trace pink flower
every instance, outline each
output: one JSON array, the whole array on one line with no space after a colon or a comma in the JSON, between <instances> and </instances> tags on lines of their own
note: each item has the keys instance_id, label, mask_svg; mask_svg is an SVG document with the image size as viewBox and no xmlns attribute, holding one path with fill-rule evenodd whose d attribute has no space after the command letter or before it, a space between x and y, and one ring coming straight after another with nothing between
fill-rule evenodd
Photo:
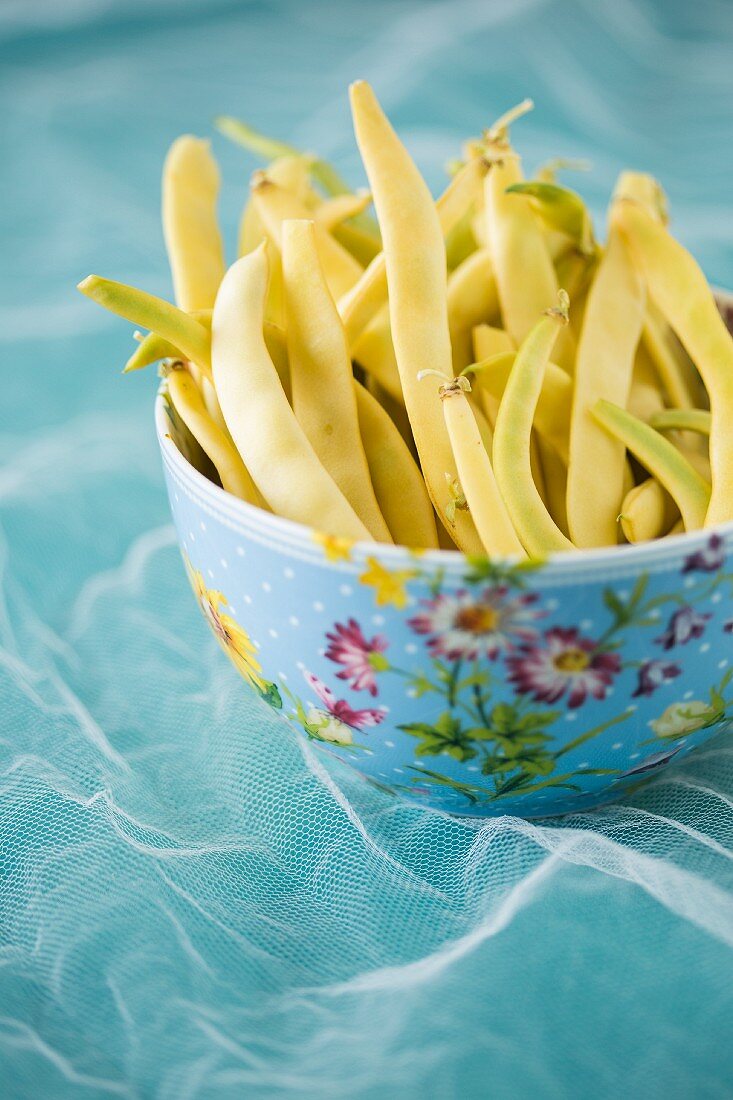
<instances>
[{"instance_id":1,"label":"pink flower","mask_svg":"<svg viewBox=\"0 0 733 1100\"><path fill-rule=\"evenodd\" d=\"M327 633L326 637L330 643L325 655L329 659L345 667L336 674L339 679L349 681L353 690L366 690L374 697L377 693L375 673L388 667L388 661L382 656L389 642L381 635L376 635L370 640L366 639L358 623L352 617L346 625L335 623L332 633Z\"/></svg>"},{"instance_id":2,"label":"pink flower","mask_svg":"<svg viewBox=\"0 0 733 1100\"><path fill-rule=\"evenodd\" d=\"M432 655L454 660L462 659L473 660L483 656L495 661L500 653L513 650L518 643L531 641L538 636L532 624L544 616L544 612L531 606L537 599L536 594L508 595L509 590L505 585L485 589L477 595L462 589L450 594L442 594L430 600L421 601L424 610L407 622L417 634L430 636L427 645Z\"/></svg>"},{"instance_id":3,"label":"pink flower","mask_svg":"<svg viewBox=\"0 0 733 1100\"><path fill-rule=\"evenodd\" d=\"M345 700L338 700L328 686L312 673L304 671L304 678L325 706L326 710L312 708L308 715L309 724L316 714L326 720L329 727L337 730L341 726L346 727L350 730L359 730L380 724L385 718L387 711L382 707L358 710L351 708ZM328 736L327 740L339 740L334 736Z\"/></svg>"},{"instance_id":4,"label":"pink flower","mask_svg":"<svg viewBox=\"0 0 733 1100\"><path fill-rule=\"evenodd\" d=\"M513 683L518 694L530 694L538 701L555 703L568 691L568 705L574 708L579 706L590 696L596 699L603 699L616 674L620 671L621 663L617 653L597 650L595 641L581 636L576 628L558 628L545 631L543 646L522 645L519 652L506 658L510 671L509 681Z\"/></svg>"}]
</instances>

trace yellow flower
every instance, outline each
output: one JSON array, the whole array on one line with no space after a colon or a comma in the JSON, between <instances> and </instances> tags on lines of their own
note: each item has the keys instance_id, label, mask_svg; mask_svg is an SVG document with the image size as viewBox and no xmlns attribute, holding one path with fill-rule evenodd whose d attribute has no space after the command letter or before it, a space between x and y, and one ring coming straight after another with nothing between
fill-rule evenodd
<instances>
[{"instance_id":1,"label":"yellow flower","mask_svg":"<svg viewBox=\"0 0 733 1100\"><path fill-rule=\"evenodd\" d=\"M312 536L315 542L323 547L326 559L333 562L340 560L349 560L351 549L354 544L353 540L350 539L327 534L321 532L313 531Z\"/></svg>"},{"instance_id":2,"label":"yellow flower","mask_svg":"<svg viewBox=\"0 0 733 1100\"><path fill-rule=\"evenodd\" d=\"M391 572L373 557L367 557L366 561L368 568L359 578L362 584L373 586L375 590L375 601L378 606L392 605L399 609L405 608L407 602L407 594L405 588L405 584L408 580L417 575L415 570L396 570Z\"/></svg>"},{"instance_id":3,"label":"yellow flower","mask_svg":"<svg viewBox=\"0 0 733 1100\"><path fill-rule=\"evenodd\" d=\"M193 569L187 559L185 559L189 579L203 614L221 646L243 676L261 693L266 693L269 684L261 677L262 668L257 658L255 647L246 631L230 616L221 610L229 605L223 593L207 588L200 572Z\"/></svg>"}]
</instances>

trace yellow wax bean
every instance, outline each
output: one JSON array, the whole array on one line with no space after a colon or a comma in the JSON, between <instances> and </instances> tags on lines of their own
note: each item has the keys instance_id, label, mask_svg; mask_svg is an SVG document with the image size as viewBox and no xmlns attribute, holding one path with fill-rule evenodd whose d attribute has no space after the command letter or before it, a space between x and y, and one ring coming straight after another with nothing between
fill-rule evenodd
<instances>
[{"instance_id":1,"label":"yellow wax bean","mask_svg":"<svg viewBox=\"0 0 733 1100\"><path fill-rule=\"evenodd\" d=\"M544 504L533 479L530 460L530 444L533 420L543 385L543 380L561 325L567 324L567 296L560 293L560 309L552 309L536 324L520 347L509 376L499 409L494 435L493 462L497 482L511 519L524 548L530 556L541 557L550 552L573 549L573 545L553 520Z\"/></svg>"},{"instance_id":2,"label":"yellow wax bean","mask_svg":"<svg viewBox=\"0 0 733 1100\"><path fill-rule=\"evenodd\" d=\"M353 221L343 222L335 226L332 231L332 235L341 246L364 268L382 251L381 239L376 231L372 232L362 227L362 219L367 219L368 215L364 213L356 216Z\"/></svg>"},{"instance_id":3,"label":"yellow wax bean","mask_svg":"<svg viewBox=\"0 0 733 1100\"><path fill-rule=\"evenodd\" d=\"M282 267L280 252L278 248L271 238L265 237L265 244L268 262L269 277L267 298L265 310L266 320L274 324L280 328L284 327L285 320L284 315L284 297ZM263 243L261 238L259 243Z\"/></svg>"},{"instance_id":4,"label":"yellow wax bean","mask_svg":"<svg viewBox=\"0 0 733 1100\"><path fill-rule=\"evenodd\" d=\"M299 155L299 151L290 145L260 133L244 122L229 116L217 116L213 122L221 133L266 161L272 161L281 157Z\"/></svg>"},{"instance_id":5,"label":"yellow wax bean","mask_svg":"<svg viewBox=\"0 0 733 1100\"><path fill-rule=\"evenodd\" d=\"M679 517L679 509L669 493L652 477L633 487L625 494L619 519L624 536L628 542L633 543L648 541L664 536Z\"/></svg>"},{"instance_id":6,"label":"yellow wax bean","mask_svg":"<svg viewBox=\"0 0 733 1100\"><path fill-rule=\"evenodd\" d=\"M435 369L448 381L451 376L451 353L448 327L445 248L438 214L426 184L383 113L371 88L365 81L351 85L351 104L357 140L368 177L382 231L387 270L392 336L407 409L427 486L440 520L449 526L453 539L468 553L481 553L482 544L470 516L460 509L451 520L445 511L450 502L446 493L446 474L451 483L457 475L450 442L436 394L439 382L432 376L419 381L418 372Z\"/></svg>"},{"instance_id":7,"label":"yellow wax bean","mask_svg":"<svg viewBox=\"0 0 733 1100\"><path fill-rule=\"evenodd\" d=\"M528 198L518 194L507 193L508 188L522 181L520 162L508 146L504 151L504 159L493 164L485 180L484 191L488 237L504 327L517 347L522 342L534 325L538 316L548 303L556 300L558 291L557 278L542 230L535 217ZM574 343L567 327L564 336L559 339L556 360L563 368L572 369L574 354Z\"/></svg>"},{"instance_id":8,"label":"yellow wax bean","mask_svg":"<svg viewBox=\"0 0 733 1100\"><path fill-rule=\"evenodd\" d=\"M477 420L467 398L465 388L469 385L463 377L441 387L440 392L446 426L455 457L459 480L471 514L487 554L491 556L525 557L524 550L515 531L498 487L490 459L485 447Z\"/></svg>"},{"instance_id":9,"label":"yellow wax bean","mask_svg":"<svg viewBox=\"0 0 733 1100\"><path fill-rule=\"evenodd\" d=\"M603 251L599 248L592 256L585 255L572 248L558 259L555 266L558 283L566 290L573 305L573 315L572 322L579 330L579 326L576 322L576 317L579 313L577 303L583 301Z\"/></svg>"},{"instance_id":10,"label":"yellow wax bean","mask_svg":"<svg viewBox=\"0 0 733 1100\"><path fill-rule=\"evenodd\" d=\"M193 362L211 377L210 335L205 326L185 312L162 299L124 284L91 275L78 284L77 289L100 305L137 325L151 330L181 350L183 357Z\"/></svg>"},{"instance_id":11,"label":"yellow wax bean","mask_svg":"<svg viewBox=\"0 0 733 1100\"><path fill-rule=\"evenodd\" d=\"M290 377L290 369L285 332L280 327L265 320L263 331L266 347L275 367L282 386L289 402L292 402L292 391Z\"/></svg>"},{"instance_id":12,"label":"yellow wax bean","mask_svg":"<svg viewBox=\"0 0 733 1100\"><path fill-rule=\"evenodd\" d=\"M666 225L669 219L668 214L668 204L666 194L657 179L650 174L626 170L620 173L615 185L613 195L613 201L629 200L642 206L657 222Z\"/></svg>"},{"instance_id":13,"label":"yellow wax bean","mask_svg":"<svg viewBox=\"0 0 733 1100\"><path fill-rule=\"evenodd\" d=\"M319 195L310 187L310 177L312 158L298 154L285 155L272 161L264 170L265 175L275 184L294 195L298 200L310 209L316 207L320 201Z\"/></svg>"},{"instance_id":14,"label":"yellow wax bean","mask_svg":"<svg viewBox=\"0 0 733 1100\"><path fill-rule=\"evenodd\" d=\"M239 454L228 436L217 425L207 411L199 390L191 376L180 362L167 373L167 390L176 412L215 466L224 489L239 498L262 508L264 503Z\"/></svg>"},{"instance_id":15,"label":"yellow wax bean","mask_svg":"<svg viewBox=\"0 0 733 1100\"><path fill-rule=\"evenodd\" d=\"M567 461L562 458L556 449L546 443L538 431L532 437L532 442L536 448L536 455L531 455L533 477L539 493L556 525L566 537L570 535L567 519Z\"/></svg>"},{"instance_id":16,"label":"yellow wax bean","mask_svg":"<svg viewBox=\"0 0 733 1100\"><path fill-rule=\"evenodd\" d=\"M253 201L258 214L271 240L280 250L282 234L282 225L285 220L307 220L311 217L308 208L293 195L275 183L262 172L254 173L251 186ZM340 245L326 230L317 226L315 231L319 256L331 294L337 299L351 288L361 275L362 267L347 250Z\"/></svg>"},{"instance_id":17,"label":"yellow wax bean","mask_svg":"<svg viewBox=\"0 0 733 1100\"><path fill-rule=\"evenodd\" d=\"M501 355L510 354L515 355L515 346L510 336L502 329L486 324L478 324L473 331L473 348L475 359L481 361Z\"/></svg>"},{"instance_id":18,"label":"yellow wax bean","mask_svg":"<svg viewBox=\"0 0 733 1100\"><path fill-rule=\"evenodd\" d=\"M545 180L532 180L511 185L510 192L528 196L533 208L547 229L552 231L547 235L551 253L556 250L560 253L566 249L568 237L579 251L589 256L595 251L595 242L591 219L586 206L581 197L574 191Z\"/></svg>"},{"instance_id":19,"label":"yellow wax bean","mask_svg":"<svg viewBox=\"0 0 733 1100\"><path fill-rule=\"evenodd\" d=\"M338 300L338 309L350 344L354 344L369 323L387 301L387 280L384 253L380 251L366 268L360 278L348 292Z\"/></svg>"},{"instance_id":20,"label":"yellow wax bean","mask_svg":"<svg viewBox=\"0 0 733 1100\"><path fill-rule=\"evenodd\" d=\"M656 370L652 361L642 341L637 349L627 406L630 412L638 419L648 422L652 415L664 408L664 400Z\"/></svg>"},{"instance_id":21,"label":"yellow wax bean","mask_svg":"<svg viewBox=\"0 0 733 1100\"><path fill-rule=\"evenodd\" d=\"M699 433L703 435L709 435L711 428L711 415L708 410L698 409L676 409L663 410L653 414L649 421L650 426L660 431L679 430L687 430Z\"/></svg>"},{"instance_id":22,"label":"yellow wax bean","mask_svg":"<svg viewBox=\"0 0 733 1100\"><path fill-rule=\"evenodd\" d=\"M689 410L665 409L662 395L660 390L657 376L648 353L642 344L638 349L628 406L628 410L634 417L647 423L659 430L665 430L654 422L659 415L666 419L667 414L673 418L686 416L690 411L705 412L709 419L710 413L706 410ZM710 461L708 455L701 450L694 437L689 434L690 430L678 430L670 425L666 430L671 433L670 438L677 448L704 479L710 483L711 477Z\"/></svg>"},{"instance_id":23,"label":"yellow wax bean","mask_svg":"<svg viewBox=\"0 0 733 1100\"><path fill-rule=\"evenodd\" d=\"M617 540L617 518L622 504L625 461L625 445L607 433L591 415L591 410L601 397L625 408L630 388L636 350L641 334L645 305L644 287L618 231L612 228L606 249L590 289L576 360L570 430L567 488L567 511L570 536L577 547L586 548L611 545Z\"/></svg>"},{"instance_id":24,"label":"yellow wax bean","mask_svg":"<svg viewBox=\"0 0 733 1100\"><path fill-rule=\"evenodd\" d=\"M358 381L354 380L359 426L373 486L383 516L395 542L413 548L433 549L438 546L434 513L421 472L399 430L376 398Z\"/></svg>"},{"instance_id":25,"label":"yellow wax bean","mask_svg":"<svg viewBox=\"0 0 733 1100\"><path fill-rule=\"evenodd\" d=\"M483 214L483 206L476 204L474 208L467 211L445 237L447 270L451 271L479 247L485 247L485 233L481 234L476 231L475 227L478 220L485 221Z\"/></svg>"},{"instance_id":26,"label":"yellow wax bean","mask_svg":"<svg viewBox=\"0 0 733 1100\"><path fill-rule=\"evenodd\" d=\"M630 202L616 203L618 224L628 242L653 298L685 347L699 371L709 394L711 409L710 458L712 470L712 494L705 522L707 526L733 519L733 345L733 341L718 311L714 297L701 270L690 254L641 208Z\"/></svg>"},{"instance_id":27,"label":"yellow wax bean","mask_svg":"<svg viewBox=\"0 0 733 1100\"><path fill-rule=\"evenodd\" d=\"M367 390L378 402L393 422L414 458L417 459L417 453L408 416L402 400L398 400L390 395L373 376L367 375L364 383Z\"/></svg>"},{"instance_id":28,"label":"yellow wax bean","mask_svg":"<svg viewBox=\"0 0 733 1100\"><path fill-rule=\"evenodd\" d=\"M474 364L475 370L464 370L465 375L470 372L481 400L483 411L492 429L496 422L500 401L516 354L513 342L504 330L485 324L480 324L473 328L473 348L476 359L481 361ZM549 424L551 437L558 439L561 453L567 463L567 448L568 414L563 410L557 411L541 394L535 421L537 435L541 435L540 427ZM530 462L532 475L543 501L548 504L548 485L546 481L544 468L546 465L556 482L559 471L553 464L553 456L540 453L540 442L533 431L530 441ZM548 364L548 370L560 373L567 388L568 402L571 391L571 384L568 375L553 364ZM564 511L564 482L565 474L562 470L562 492L558 495L555 483L550 483L550 489L554 491L555 505L562 496L561 516ZM499 373L494 369L500 364ZM493 450L487 445L488 454Z\"/></svg>"},{"instance_id":29,"label":"yellow wax bean","mask_svg":"<svg viewBox=\"0 0 733 1100\"><path fill-rule=\"evenodd\" d=\"M649 302L643 330L643 342L654 364L661 383L670 403L679 408L694 408L701 400L704 394L703 385L694 365L653 302Z\"/></svg>"},{"instance_id":30,"label":"yellow wax bean","mask_svg":"<svg viewBox=\"0 0 733 1100\"><path fill-rule=\"evenodd\" d=\"M219 116L214 120L217 128L223 134L252 152L266 162L272 162L287 157L297 157L308 161L311 173L320 186L330 195L336 195L348 192L348 186L329 163L304 154L293 146L258 132L247 124L230 116Z\"/></svg>"},{"instance_id":31,"label":"yellow wax bean","mask_svg":"<svg viewBox=\"0 0 733 1100\"><path fill-rule=\"evenodd\" d=\"M369 264L358 281L337 303L351 345L387 300L387 286L385 254L381 251ZM480 194L482 180L487 170L486 164L481 157L470 160L458 173L435 203L444 237L448 235L460 218Z\"/></svg>"},{"instance_id":32,"label":"yellow wax bean","mask_svg":"<svg viewBox=\"0 0 733 1100\"><path fill-rule=\"evenodd\" d=\"M292 193L300 203L310 209L318 205L319 197L310 187L310 158L295 154L287 154L277 158L270 163L265 171L267 178L282 188ZM240 220L238 243L238 256L245 255L259 246L265 234L265 230L252 199L248 197ZM272 256L269 262L272 269Z\"/></svg>"},{"instance_id":33,"label":"yellow wax bean","mask_svg":"<svg viewBox=\"0 0 733 1100\"><path fill-rule=\"evenodd\" d=\"M308 163L310 175L328 196L335 196L351 193L348 185L330 163L302 152L288 144L269 137L258 132L243 122L228 116L221 116L214 120L219 131L232 140L253 152L266 162L273 162L289 156L299 157ZM370 240L370 248L376 243L376 251L380 248L377 233L377 226L371 218L363 214L358 217L356 227L341 227L349 230L349 237L352 244L358 240L360 247L365 247L365 242ZM352 235L352 229L361 231L361 236ZM375 253L373 251L363 263L367 263ZM341 242L348 248L345 240Z\"/></svg>"},{"instance_id":34,"label":"yellow wax bean","mask_svg":"<svg viewBox=\"0 0 733 1100\"><path fill-rule=\"evenodd\" d=\"M370 207L372 200L369 192L356 192L358 193L341 195L325 200L316 207L313 212L314 220L323 228L331 232L344 222Z\"/></svg>"},{"instance_id":35,"label":"yellow wax bean","mask_svg":"<svg viewBox=\"0 0 733 1100\"><path fill-rule=\"evenodd\" d=\"M712 481L711 465L708 454L700 451L690 446L686 441L688 437L677 433L673 433L672 440L677 448L709 486Z\"/></svg>"},{"instance_id":36,"label":"yellow wax bean","mask_svg":"<svg viewBox=\"0 0 733 1100\"><path fill-rule=\"evenodd\" d=\"M573 384L568 374L552 362L548 362L534 417L534 426L539 436L548 443L566 464L568 457L568 436ZM517 353L510 352L493 356L472 365L465 373L470 373L479 387L483 387L494 399L502 399Z\"/></svg>"},{"instance_id":37,"label":"yellow wax bean","mask_svg":"<svg viewBox=\"0 0 733 1100\"><path fill-rule=\"evenodd\" d=\"M511 339L505 331L487 324L480 324L474 327L472 335L473 353L474 361L483 361L496 356L506 354L511 356L511 361L507 369L507 377L514 358L515 348ZM488 385L484 385L483 370L477 374L471 377L475 379L476 387L485 413L493 429L499 406L499 399L503 391L506 379L502 385L501 393L493 393Z\"/></svg>"},{"instance_id":38,"label":"yellow wax bean","mask_svg":"<svg viewBox=\"0 0 733 1100\"><path fill-rule=\"evenodd\" d=\"M251 198L249 196L242 211L238 232L238 257L248 254L260 244L265 234L264 228Z\"/></svg>"},{"instance_id":39,"label":"yellow wax bean","mask_svg":"<svg viewBox=\"0 0 733 1100\"><path fill-rule=\"evenodd\" d=\"M392 542L391 536L376 499L360 435L352 371L345 334L319 262L314 223L309 221L286 220L282 230L282 257L287 325L286 334L289 359L293 410L317 456L376 541Z\"/></svg>"},{"instance_id":40,"label":"yellow wax bean","mask_svg":"<svg viewBox=\"0 0 733 1100\"><path fill-rule=\"evenodd\" d=\"M694 365L655 304L653 300L649 300L642 335L642 342L652 362L668 402L675 407L692 408L702 403L705 397L704 387ZM614 199L629 199L641 206L657 223L666 224L668 220L667 201L663 189L653 176L643 173L626 171L621 173L614 191Z\"/></svg>"},{"instance_id":41,"label":"yellow wax bean","mask_svg":"<svg viewBox=\"0 0 733 1100\"><path fill-rule=\"evenodd\" d=\"M687 530L697 529L703 526L710 498L710 486L673 444L647 425L637 420L626 410L601 399L592 410L593 415L605 429L624 444L652 476L656 478L675 500L679 508Z\"/></svg>"},{"instance_id":42,"label":"yellow wax bean","mask_svg":"<svg viewBox=\"0 0 733 1100\"><path fill-rule=\"evenodd\" d=\"M150 332L142 339L126 362L123 368L123 374L135 371L166 358L182 358L180 350L154 332Z\"/></svg>"},{"instance_id":43,"label":"yellow wax bean","mask_svg":"<svg viewBox=\"0 0 733 1100\"><path fill-rule=\"evenodd\" d=\"M154 332L150 332L140 342L136 350L125 365L123 373L139 369L166 358L186 359L181 349ZM290 398L288 358L284 332L277 326L266 321L262 327L267 347L275 365L283 387ZM206 329L210 336L212 320L212 310L192 311L191 316Z\"/></svg>"},{"instance_id":44,"label":"yellow wax bean","mask_svg":"<svg viewBox=\"0 0 733 1100\"><path fill-rule=\"evenodd\" d=\"M449 328L452 350L453 370L458 372L472 361L472 330L478 324L492 319L498 311L498 300L491 258L487 249L478 249L449 274L447 295Z\"/></svg>"},{"instance_id":45,"label":"yellow wax bean","mask_svg":"<svg viewBox=\"0 0 733 1100\"><path fill-rule=\"evenodd\" d=\"M264 173L268 180L290 194L303 210L317 206L320 200L318 195L310 188L310 172L312 158L295 153L282 155L271 162ZM274 244L268 251L268 261L270 274L266 312L267 319L278 325L283 325L282 293L282 273L279 255ZM266 233L255 203L250 196L245 208L240 226L238 255L244 255L258 247Z\"/></svg>"},{"instance_id":46,"label":"yellow wax bean","mask_svg":"<svg viewBox=\"0 0 733 1100\"><path fill-rule=\"evenodd\" d=\"M398 404L404 405L401 382L391 333L389 309L386 304L358 338L351 349L352 358L362 366L369 376L375 379Z\"/></svg>"},{"instance_id":47,"label":"yellow wax bean","mask_svg":"<svg viewBox=\"0 0 733 1100\"><path fill-rule=\"evenodd\" d=\"M328 533L357 540L369 539L369 532L323 466L290 407L265 343L263 325L268 273L266 247L262 246L237 261L226 273L215 302L212 331L212 356L214 380L221 407L233 441L261 494L276 514Z\"/></svg>"},{"instance_id":48,"label":"yellow wax bean","mask_svg":"<svg viewBox=\"0 0 733 1100\"><path fill-rule=\"evenodd\" d=\"M176 303L184 311L212 308L217 290L225 271L224 249L217 218L216 208L220 184L218 167L210 151L209 142L186 135L177 139L170 148L164 164L162 187L162 215L164 235L173 279Z\"/></svg>"},{"instance_id":49,"label":"yellow wax bean","mask_svg":"<svg viewBox=\"0 0 733 1100\"><path fill-rule=\"evenodd\" d=\"M471 391L466 393L466 398L470 406L477 425L484 448L486 449L487 455L491 455L493 448L493 427L488 418L485 414L474 392Z\"/></svg>"}]
</instances>

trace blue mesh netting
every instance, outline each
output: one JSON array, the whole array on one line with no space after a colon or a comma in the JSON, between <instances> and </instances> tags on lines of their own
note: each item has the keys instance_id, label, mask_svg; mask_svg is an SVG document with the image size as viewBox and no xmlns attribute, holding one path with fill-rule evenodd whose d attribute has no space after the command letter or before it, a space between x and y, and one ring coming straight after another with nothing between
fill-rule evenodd
<instances>
[{"instance_id":1,"label":"blue mesh netting","mask_svg":"<svg viewBox=\"0 0 733 1100\"><path fill-rule=\"evenodd\" d=\"M622 806L553 823L459 821L400 805L323 765L249 696L200 621L175 548L152 431L153 378L119 379L130 332L75 295L72 284L91 269L168 293L156 204L160 160L168 141L184 130L207 132L212 114L227 109L356 169L343 87L355 74L371 77L434 185L460 134L473 131L528 93L542 108L522 125L529 164L556 153L591 156L596 169L583 186L599 208L610 180L624 164L652 169L668 183L678 228L717 283L731 283L728 126L733 18L723 4L480 2L387 4L87 3L8 5L0 13L4 201L0 217L5 262L0 273L4 375L0 459L0 1091L3 1096L190 1098L268 1096L717 1097L730 1095L731 946L733 941L733 751L723 739L710 744ZM221 141L227 225L232 229L250 163Z\"/></svg>"}]
</instances>

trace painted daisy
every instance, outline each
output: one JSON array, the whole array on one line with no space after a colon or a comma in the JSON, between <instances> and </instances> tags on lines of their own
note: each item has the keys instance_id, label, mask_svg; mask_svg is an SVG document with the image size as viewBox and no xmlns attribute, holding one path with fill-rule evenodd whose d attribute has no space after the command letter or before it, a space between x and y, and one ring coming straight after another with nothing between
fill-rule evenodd
<instances>
[{"instance_id":1,"label":"painted daisy","mask_svg":"<svg viewBox=\"0 0 733 1100\"><path fill-rule=\"evenodd\" d=\"M579 707L588 697L603 699L616 674L620 671L621 663L619 655L608 651L598 651L594 640L581 636L576 628L557 628L546 631L542 645L522 645L518 653L509 655L507 662L510 672L509 680L513 683L517 694L530 694L538 701L554 703L567 693L569 707Z\"/></svg>"},{"instance_id":2,"label":"painted daisy","mask_svg":"<svg viewBox=\"0 0 733 1100\"><path fill-rule=\"evenodd\" d=\"M502 653L513 650L517 644L531 641L538 636L532 624L544 616L544 612L532 606L537 598L535 594L510 595L507 586L495 586L476 594L462 589L450 594L442 594L432 599L421 601L422 611L407 622L417 634L428 636L427 647L434 657L444 657L449 660L486 658L494 660Z\"/></svg>"}]
</instances>

